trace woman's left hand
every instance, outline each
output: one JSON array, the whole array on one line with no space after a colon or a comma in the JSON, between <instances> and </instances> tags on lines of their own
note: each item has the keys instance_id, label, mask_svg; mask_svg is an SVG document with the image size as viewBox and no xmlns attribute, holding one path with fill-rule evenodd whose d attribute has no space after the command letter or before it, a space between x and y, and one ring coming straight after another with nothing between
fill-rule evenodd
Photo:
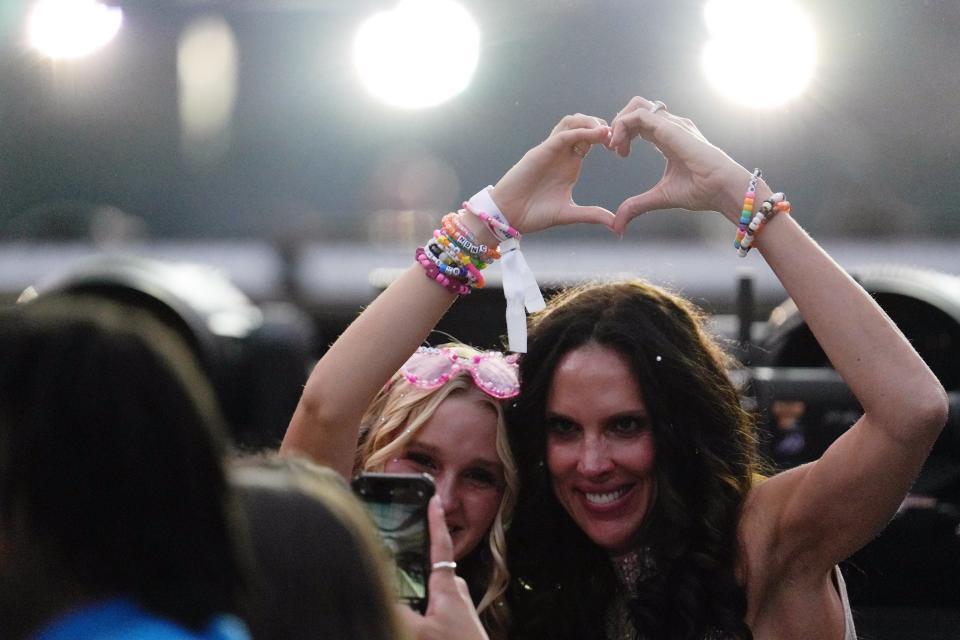
<instances>
[{"instance_id":1,"label":"woman's left hand","mask_svg":"<svg viewBox=\"0 0 960 640\"><path fill-rule=\"evenodd\" d=\"M695 211L719 211L736 223L743 197L750 178L750 172L705 138L692 121L669 113L664 107L653 113L655 104L642 97L634 97L614 119L610 147L623 157L629 155L633 140L638 136L655 145L666 158L665 172L659 182L647 191L627 199L618 208L613 230L621 234L632 219L646 212L660 209L679 208Z\"/></svg>"},{"instance_id":2,"label":"woman's left hand","mask_svg":"<svg viewBox=\"0 0 960 640\"><path fill-rule=\"evenodd\" d=\"M466 582L456 575L452 567L446 566L432 569L429 579L429 600L426 615L421 615L404 605L400 605L400 615L417 640L489 640L471 599ZM444 513L439 497L434 496L427 507L431 542L431 561L435 566L440 563L452 564L453 546L445 521Z\"/></svg>"},{"instance_id":3,"label":"woman's left hand","mask_svg":"<svg viewBox=\"0 0 960 640\"><path fill-rule=\"evenodd\" d=\"M593 145L607 146L611 132L604 120L581 114L565 116L553 130L546 140L532 149L498 181L492 195L494 201L513 226L523 234L555 226L583 222L611 226L614 220L612 212L597 206L580 206L573 202L572 193L581 170L583 160Z\"/></svg>"}]
</instances>

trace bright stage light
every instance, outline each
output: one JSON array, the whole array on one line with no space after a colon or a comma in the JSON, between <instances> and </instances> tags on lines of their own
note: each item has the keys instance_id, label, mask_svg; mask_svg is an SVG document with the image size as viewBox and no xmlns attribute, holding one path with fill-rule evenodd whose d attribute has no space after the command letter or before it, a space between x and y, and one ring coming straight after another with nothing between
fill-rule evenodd
<instances>
[{"instance_id":1,"label":"bright stage light","mask_svg":"<svg viewBox=\"0 0 960 640\"><path fill-rule=\"evenodd\" d=\"M392 10L375 14L360 27L354 42L354 59L363 84L375 96L394 106L404 108L419 108L437 105L455 96L467 87L478 62L480 36L478 27L468 12L459 4L450 0L405 0Z\"/></svg>"},{"instance_id":2,"label":"bright stage light","mask_svg":"<svg viewBox=\"0 0 960 640\"><path fill-rule=\"evenodd\" d=\"M122 10L117 7L110 7L94 0L39 0L34 4L28 19L28 37L30 45L52 59L77 58L88 54L110 42L119 30L122 23Z\"/></svg>"},{"instance_id":3,"label":"bright stage light","mask_svg":"<svg viewBox=\"0 0 960 640\"><path fill-rule=\"evenodd\" d=\"M811 81L816 60L816 37L810 20L801 8L791 0L709 0L705 7L704 14L710 37L703 50L703 67L708 79L718 91L733 101L749 107L764 108L778 106L801 94Z\"/></svg>"}]
</instances>

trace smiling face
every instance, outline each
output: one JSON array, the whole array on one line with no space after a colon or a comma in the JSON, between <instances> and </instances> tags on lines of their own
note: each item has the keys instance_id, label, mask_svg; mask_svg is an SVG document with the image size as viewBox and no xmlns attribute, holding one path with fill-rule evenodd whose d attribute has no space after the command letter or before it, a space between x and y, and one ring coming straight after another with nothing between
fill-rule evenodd
<instances>
[{"instance_id":1,"label":"smiling face","mask_svg":"<svg viewBox=\"0 0 960 640\"><path fill-rule=\"evenodd\" d=\"M546 405L546 461L556 497L574 521L594 543L614 554L624 553L633 549L642 525L651 507L656 492L655 467L655 444L647 410L639 387L627 363L622 356L610 348L591 343L570 352L561 359L554 373Z\"/></svg>"},{"instance_id":2,"label":"smiling face","mask_svg":"<svg viewBox=\"0 0 960 640\"><path fill-rule=\"evenodd\" d=\"M441 497L454 547L454 559L459 560L474 550L486 537L499 509L504 487L504 470L496 450L497 414L479 390L472 389L463 393L454 393L444 399L399 455L388 461L383 471L394 473L428 473L434 478L437 494Z\"/></svg>"}]
</instances>

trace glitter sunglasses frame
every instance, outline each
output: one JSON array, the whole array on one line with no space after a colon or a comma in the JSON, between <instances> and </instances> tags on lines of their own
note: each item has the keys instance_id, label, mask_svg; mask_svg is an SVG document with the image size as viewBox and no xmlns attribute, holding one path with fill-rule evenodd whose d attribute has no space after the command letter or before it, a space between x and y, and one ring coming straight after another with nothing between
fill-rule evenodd
<instances>
[{"instance_id":1,"label":"glitter sunglasses frame","mask_svg":"<svg viewBox=\"0 0 960 640\"><path fill-rule=\"evenodd\" d=\"M518 395L520 387L519 378L518 356L514 354L504 356L501 352L493 351L482 352L471 356L460 355L453 347L420 347L399 370L408 383L423 389L436 389L461 373L468 373L477 387L490 396L500 400L512 398Z\"/></svg>"}]
</instances>

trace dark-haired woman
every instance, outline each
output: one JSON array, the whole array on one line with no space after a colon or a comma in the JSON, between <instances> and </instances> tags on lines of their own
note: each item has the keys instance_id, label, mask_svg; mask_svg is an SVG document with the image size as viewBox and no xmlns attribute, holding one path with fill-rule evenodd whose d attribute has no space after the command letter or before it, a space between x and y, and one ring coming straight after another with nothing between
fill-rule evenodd
<instances>
[{"instance_id":1,"label":"dark-haired woman","mask_svg":"<svg viewBox=\"0 0 960 640\"><path fill-rule=\"evenodd\" d=\"M637 136L655 145L667 159L664 176L651 190L623 202L612 225L620 233L633 217L650 210L672 208L719 212L731 221L742 254L755 247L781 281L835 367L859 401L865 413L818 461L762 479L750 422L727 375L727 359L706 333L697 309L683 299L642 281L591 286L559 295L531 323L528 354L521 361L522 390L510 418L511 442L521 474L521 492L508 544L513 585L510 595L515 638L606 638L737 639L854 638L853 626L837 564L872 539L892 517L946 420L947 404L942 386L889 319L872 300L795 222L783 197L706 140L692 122L669 113L662 104L637 97L615 117L609 147L625 157ZM515 208L514 195L497 189L492 196L509 219ZM518 224L535 228L539 222L526 216Z\"/></svg>"}]
</instances>

